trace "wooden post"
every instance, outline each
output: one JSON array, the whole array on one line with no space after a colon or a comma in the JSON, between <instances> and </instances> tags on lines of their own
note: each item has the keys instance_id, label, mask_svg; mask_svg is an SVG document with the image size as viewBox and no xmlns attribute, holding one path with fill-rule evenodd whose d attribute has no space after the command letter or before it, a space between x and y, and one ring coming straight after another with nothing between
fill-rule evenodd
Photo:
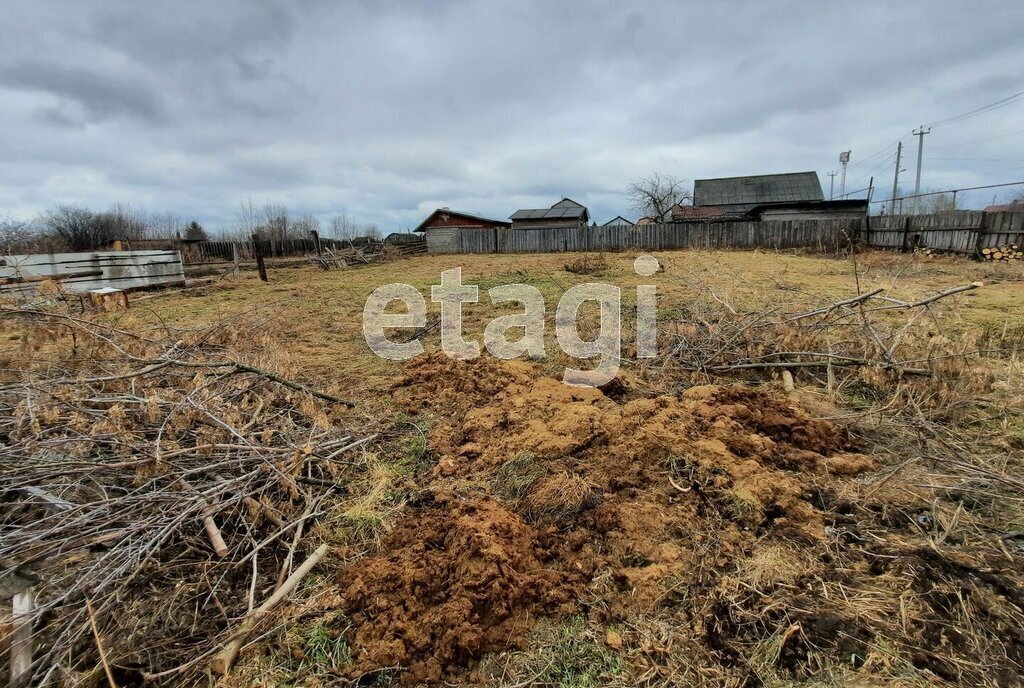
<instances>
[{"instance_id":1,"label":"wooden post","mask_svg":"<svg viewBox=\"0 0 1024 688\"><path fill-rule=\"evenodd\" d=\"M233 272L234 276L238 276L239 272L240 263L238 243L231 241L232 254Z\"/></svg>"},{"instance_id":2,"label":"wooden post","mask_svg":"<svg viewBox=\"0 0 1024 688\"><path fill-rule=\"evenodd\" d=\"M315 249L318 257L322 256L322 251L320 238L318 232L315 230L310 230L314 244Z\"/></svg>"},{"instance_id":3,"label":"wooden post","mask_svg":"<svg viewBox=\"0 0 1024 688\"><path fill-rule=\"evenodd\" d=\"M974 257L979 260L985 259L981 251L984 248L985 238L988 226L988 214L982 210L981 217L977 231L977 235L974 250Z\"/></svg>"},{"instance_id":4,"label":"wooden post","mask_svg":"<svg viewBox=\"0 0 1024 688\"><path fill-rule=\"evenodd\" d=\"M906 253L908 250L907 244L911 220L909 216L904 218L904 225L902 237L902 241L901 252Z\"/></svg>"},{"instance_id":5,"label":"wooden post","mask_svg":"<svg viewBox=\"0 0 1024 688\"><path fill-rule=\"evenodd\" d=\"M11 631L9 636L10 644L9 654L10 678L9 685L13 687L27 684L31 669L33 651L32 642L32 624L31 617L34 606L34 600L31 590L25 590L14 595L12 600Z\"/></svg>"},{"instance_id":6,"label":"wooden post","mask_svg":"<svg viewBox=\"0 0 1024 688\"><path fill-rule=\"evenodd\" d=\"M268 282L268 277L263 255L259 233L254 233L252 236L254 247L254 254L256 259L259 277L261 281Z\"/></svg>"}]
</instances>

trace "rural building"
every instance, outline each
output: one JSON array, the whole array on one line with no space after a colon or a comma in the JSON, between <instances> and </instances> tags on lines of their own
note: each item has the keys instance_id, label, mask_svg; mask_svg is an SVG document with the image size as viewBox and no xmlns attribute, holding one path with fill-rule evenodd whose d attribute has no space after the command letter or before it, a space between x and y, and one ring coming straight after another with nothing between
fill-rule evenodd
<instances>
[{"instance_id":1,"label":"rural building","mask_svg":"<svg viewBox=\"0 0 1024 688\"><path fill-rule=\"evenodd\" d=\"M432 228L476 228L487 229L511 227L511 223L507 221L487 218L468 213L457 211L444 207L434 211L423 220L413 231L418 232L424 232Z\"/></svg>"},{"instance_id":2,"label":"rural building","mask_svg":"<svg viewBox=\"0 0 1024 688\"><path fill-rule=\"evenodd\" d=\"M491 231L501 228L508 228L512 226L508 221L487 218L443 207L434 211L423 220L413 231L424 233L428 246L432 252L450 252L456 250L459 232L463 229L485 231Z\"/></svg>"},{"instance_id":3,"label":"rural building","mask_svg":"<svg viewBox=\"0 0 1024 688\"><path fill-rule=\"evenodd\" d=\"M869 203L864 199L825 200L817 172L805 172L696 180L694 187L694 201L692 206L675 205L670 212L673 222L705 222L814 219L825 220L865 217Z\"/></svg>"},{"instance_id":4,"label":"rural building","mask_svg":"<svg viewBox=\"0 0 1024 688\"><path fill-rule=\"evenodd\" d=\"M549 208L539 209L524 209L518 210L510 217L513 229L542 229L586 227L591 219L586 207L568 198L564 198Z\"/></svg>"},{"instance_id":5,"label":"rural building","mask_svg":"<svg viewBox=\"0 0 1024 688\"><path fill-rule=\"evenodd\" d=\"M746 219L748 213L756 207L775 204L825 201L816 171L805 172L734 177L696 180L694 186L693 210L685 212L704 214L699 220L708 221L735 219ZM701 211L696 208L714 209Z\"/></svg>"},{"instance_id":6,"label":"rural building","mask_svg":"<svg viewBox=\"0 0 1024 688\"><path fill-rule=\"evenodd\" d=\"M602 225L604 227L622 226L625 227L634 226L633 222L625 218L620 215L607 222Z\"/></svg>"}]
</instances>

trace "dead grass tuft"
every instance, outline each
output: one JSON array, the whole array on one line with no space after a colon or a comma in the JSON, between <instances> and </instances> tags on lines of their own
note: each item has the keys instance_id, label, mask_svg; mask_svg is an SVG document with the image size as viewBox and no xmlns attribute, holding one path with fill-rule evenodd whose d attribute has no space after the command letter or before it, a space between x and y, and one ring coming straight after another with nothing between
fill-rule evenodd
<instances>
[{"instance_id":1,"label":"dead grass tuft","mask_svg":"<svg viewBox=\"0 0 1024 688\"><path fill-rule=\"evenodd\" d=\"M577 517L584 510L597 502L594 485L581 476L567 471L562 473L549 476L540 480L534 489L529 492L522 501L522 511L525 517L535 522L558 523L566 523Z\"/></svg>"},{"instance_id":2,"label":"dead grass tuft","mask_svg":"<svg viewBox=\"0 0 1024 688\"><path fill-rule=\"evenodd\" d=\"M603 252L596 255L585 253L581 257L568 263L563 267L566 271L574 274L587 275L592 275L601 273L609 268L609 263Z\"/></svg>"}]
</instances>

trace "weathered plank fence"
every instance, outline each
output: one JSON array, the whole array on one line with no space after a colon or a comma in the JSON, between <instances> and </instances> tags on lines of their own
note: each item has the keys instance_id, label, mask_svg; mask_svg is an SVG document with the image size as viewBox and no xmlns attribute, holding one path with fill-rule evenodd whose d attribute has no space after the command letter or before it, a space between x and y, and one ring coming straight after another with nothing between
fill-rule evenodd
<instances>
[{"instance_id":1,"label":"weathered plank fence","mask_svg":"<svg viewBox=\"0 0 1024 688\"><path fill-rule=\"evenodd\" d=\"M523 253L546 252L612 251L635 249L660 250L695 248L773 248L784 249L806 247L828 252L840 250L859 234L861 221L847 219L822 221L731 222L727 223L651 224L632 227L589 227L527 230L436 228L427 231L427 246L430 253Z\"/></svg>"},{"instance_id":2,"label":"weathered plank fence","mask_svg":"<svg viewBox=\"0 0 1024 688\"><path fill-rule=\"evenodd\" d=\"M1013 244L1024 244L1024 213L986 213L978 211L952 211L926 215L898 215L869 218L862 234L862 242L873 247L906 250L917 248L929 248L941 251L975 256L984 248Z\"/></svg>"},{"instance_id":3,"label":"weathered plank fence","mask_svg":"<svg viewBox=\"0 0 1024 688\"><path fill-rule=\"evenodd\" d=\"M709 223L651 224L632 227L591 227L525 230L520 229L434 228L427 230L427 248L430 253L520 253L642 250L754 248L777 249L808 248L823 252L836 252L847 248L853 240L871 247L904 250L923 247L969 255L978 254L982 248L1015 243L1024 245L1024 213L990 213L958 211L930 215L873 217L865 219L810 220Z\"/></svg>"},{"instance_id":4,"label":"weathered plank fence","mask_svg":"<svg viewBox=\"0 0 1024 688\"><path fill-rule=\"evenodd\" d=\"M229 241L205 241L188 245L184 250L186 262L190 264L206 262L227 261L233 260L233 250L237 249L239 260L255 260L255 247L252 241L243 242ZM297 257L316 253L316 246L314 239L261 240L260 245L264 258ZM349 242L325 238L320 238L321 247L333 249L347 247Z\"/></svg>"}]
</instances>

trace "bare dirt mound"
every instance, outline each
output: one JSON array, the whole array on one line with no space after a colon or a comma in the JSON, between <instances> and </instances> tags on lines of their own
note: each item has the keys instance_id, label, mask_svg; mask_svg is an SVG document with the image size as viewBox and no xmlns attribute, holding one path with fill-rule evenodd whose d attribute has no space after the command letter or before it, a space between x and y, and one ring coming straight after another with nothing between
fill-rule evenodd
<instances>
[{"instance_id":1,"label":"bare dirt mound","mask_svg":"<svg viewBox=\"0 0 1024 688\"><path fill-rule=\"evenodd\" d=\"M438 681L447 668L465 665L469 659L487 651L501 649L523 638L533 615L572 608L572 588L567 576L545 568L552 556L533 528L496 502L484 500L469 505L450 498L443 498L404 523L386 542L386 553L366 559L342 574L343 610L359 626L353 642L361 650L352 669L357 675L381 667L400 666L408 668L407 682Z\"/></svg>"},{"instance_id":2,"label":"bare dirt mound","mask_svg":"<svg viewBox=\"0 0 1024 688\"><path fill-rule=\"evenodd\" d=\"M589 612L608 622L657 609L679 591L697 584L704 569L726 566L752 548L757 538L783 536L813 543L823 535L822 515L811 503L813 480L827 472L853 474L873 466L869 458L855 453L845 432L766 392L747 388L696 387L681 394L617 403L597 389L572 387L541 375L538 366L482 358L465 363L430 355L411 363L397 395L409 412L429 412L435 422L429 441L439 460L427 490L436 502L411 514L385 545L385 552L356 564L343 574L345 607L355 624L356 671L392 666L408 667L404 681L437 680L483 653L517 644L535 616L581 610L579 599L589 599Z\"/></svg>"}]
</instances>

